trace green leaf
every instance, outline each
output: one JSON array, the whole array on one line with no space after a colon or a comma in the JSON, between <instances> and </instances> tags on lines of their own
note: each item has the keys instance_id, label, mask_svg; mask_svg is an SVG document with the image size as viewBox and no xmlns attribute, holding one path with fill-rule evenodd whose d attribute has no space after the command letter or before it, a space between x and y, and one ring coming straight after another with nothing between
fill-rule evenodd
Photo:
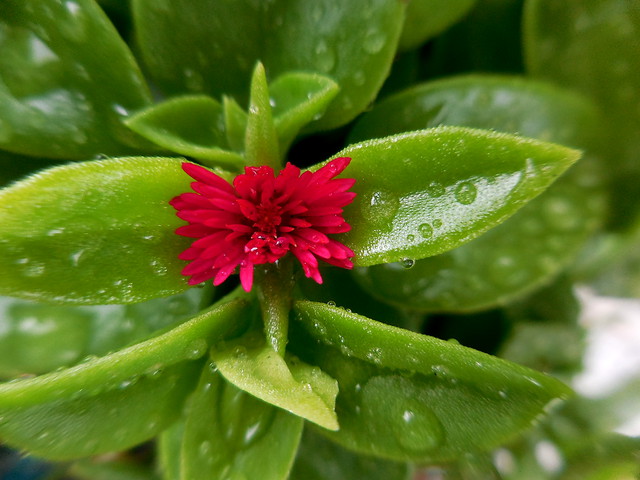
<instances>
[{"instance_id":1,"label":"green leaf","mask_svg":"<svg viewBox=\"0 0 640 480\"><path fill-rule=\"evenodd\" d=\"M17 153L58 158L84 159L100 154L116 155L134 152L136 148L146 146L121 123L131 110L140 108L150 103L150 94L133 56L108 19L93 0L6 0L0 4L0 49L3 53L0 59L0 147Z\"/></svg>"},{"instance_id":2,"label":"green leaf","mask_svg":"<svg viewBox=\"0 0 640 480\"><path fill-rule=\"evenodd\" d=\"M406 17L399 44L399 50L407 50L415 48L424 43L429 39L437 35L459 20L463 16L474 6L477 0L459 0L455 1L447 0L412 0L407 7Z\"/></svg>"},{"instance_id":3,"label":"green leaf","mask_svg":"<svg viewBox=\"0 0 640 480\"><path fill-rule=\"evenodd\" d=\"M322 119L310 126L310 130L328 129L348 123L372 101L387 75L395 53L404 18L406 2L395 0L353 0L337 4L334 0L277 0L269 3L240 0L225 2L210 0L134 0L133 11L142 56L156 82L169 92L207 93L217 98L224 94L233 96L243 104L247 97L251 72L256 62L261 61L272 78L291 71L303 71L330 76L340 87L340 92Z\"/></svg>"},{"instance_id":4,"label":"green leaf","mask_svg":"<svg viewBox=\"0 0 640 480\"><path fill-rule=\"evenodd\" d=\"M60 367L68 366L89 355L103 355L146 338L156 331L193 315L201 309L203 298L209 299L209 290L195 288L181 294L129 305L88 306L49 305L7 297L0 298L0 377L10 378L22 374L42 374ZM58 338L65 338L61 343Z\"/></svg>"},{"instance_id":5,"label":"green leaf","mask_svg":"<svg viewBox=\"0 0 640 480\"><path fill-rule=\"evenodd\" d=\"M119 459L98 461L95 459L87 459L73 463L66 473L75 479L80 480L157 480L160 478L147 466L141 465L139 461L127 459Z\"/></svg>"},{"instance_id":6,"label":"green leaf","mask_svg":"<svg viewBox=\"0 0 640 480\"><path fill-rule=\"evenodd\" d=\"M345 208L345 217L353 230L337 237L356 252L354 262L357 267L432 256L452 249L476 237L488 229L500 223L541 192L580 156L579 152L560 146L516 136L458 127L441 127L433 129L406 133L350 146L336 155L349 157L353 160L343 175L357 179L353 189L358 195L352 204Z\"/></svg>"},{"instance_id":7,"label":"green leaf","mask_svg":"<svg viewBox=\"0 0 640 480\"><path fill-rule=\"evenodd\" d=\"M535 76L549 80L589 95L598 102L608 116L600 127L610 135L606 152L614 181L612 190L613 198L614 225L618 227L629 227L638 216L638 183L640 179L640 140L637 133L640 128L640 112L638 108L629 108L640 103L640 90L637 79L640 75L640 45L637 40L640 32L640 10L635 2L611 0L570 0L563 2L544 0L530 0L525 3L524 22L524 44L528 71Z\"/></svg>"},{"instance_id":8,"label":"green leaf","mask_svg":"<svg viewBox=\"0 0 640 480\"><path fill-rule=\"evenodd\" d=\"M238 171L244 164L244 158L239 154L229 151L227 140L223 107L219 102L208 96L200 95L198 96L183 96L170 99L140 111L125 121L126 125L137 133L158 145L171 151L198 159L209 165L219 166Z\"/></svg>"},{"instance_id":9,"label":"green leaf","mask_svg":"<svg viewBox=\"0 0 640 480\"><path fill-rule=\"evenodd\" d=\"M71 368L33 378L0 384L0 437L10 445L19 447L46 458L65 459L81 457L125 448L145 440L160 432L178 417L182 402L195 384L200 363L192 361L205 355L209 345L236 333L243 325L241 314L248 304L240 299L218 305L164 334L107 356L91 360Z\"/></svg>"},{"instance_id":10,"label":"green leaf","mask_svg":"<svg viewBox=\"0 0 640 480\"><path fill-rule=\"evenodd\" d=\"M341 429L336 432L322 431L335 441L351 449L385 458L424 462L439 462L453 459L468 452L494 447L528 426L554 402L569 395L569 389L555 379L526 368L456 344L385 325L338 308L307 301L298 301L294 306L297 321L291 324L292 339L291 346L305 361L316 364L339 381L340 391L335 405Z\"/></svg>"},{"instance_id":11,"label":"green leaf","mask_svg":"<svg viewBox=\"0 0 640 480\"><path fill-rule=\"evenodd\" d=\"M182 465L181 480L201 480L204 471L212 478L237 478L275 480L287 479L301 435L303 423L302 419L261 401L228 383L207 365L203 370L199 384L191 400L188 411L182 446Z\"/></svg>"},{"instance_id":12,"label":"green leaf","mask_svg":"<svg viewBox=\"0 0 640 480\"><path fill-rule=\"evenodd\" d=\"M353 480L357 479L380 480L410 480L413 470L408 464L392 462L358 454L345 449L309 428L305 428L298 454L289 480Z\"/></svg>"},{"instance_id":13,"label":"green leaf","mask_svg":"<svg viewBox=\"0 0 640 480\"><path fill-rule=\"evenodd\" d=\"M564 278L536 292L532 296L505 309L507 316L514 321L513 329L501 346L500 357L533 368L560 375L567 375L576 373L582 369L585 343L585 328L578 323L581 308L572 283Z\"/></svg>"},{"instance_id":14,"label":"green leaf","mask_svg":"<svg viewBox=\"0 0 640 480\"><path fill-rule=\"evenodd\" d=\"M189 177L181 171L181 160L164 158L128 158L87 162L56 167L16 183L0 192L0 203L13 207L0 210L0 293L34 300L83 304L131 303L184 291L189 287L180 272L184 265L176 256L188 246L189 240L175 235L174 230L183 223L168 203L173 197L189 189Z\"/></svg>"},{"instance_id":15,"label":"green leaf","mask_svg":"<svg viewBox=\"0 0 640 480\"><path fill-rule=\"evenodd\" d=\"M59 367L73 364L84 356L91 332L91 315L74 307L44 305L7 297L0 299L0 377L9 378L22 374L38 374L53 370ZM64 343L58 340L64 338Z\"/></svg>"},{"instance_id":16,"label":"green leaf","mask_svg":"<svg viewBox=\"0 0 640 480\"><path fill-rule=\"evenodd\" d=\"M284 359L270 347L266 345L261 337L250 334L247 337L220 345L215 346L211 352L211 357L222 375L234 385L266 402L279 407L328 429L335 430L339 427L334 410L335 400L338 390L336 382L319 368L308 365L291 356Z\"/></svg>"},{"instance_id":17,"label":"green leaf","mask_svg":"<svg viewBox=\"0 0 640 480\"><path fill-rule=\"evenodd\" d=\"M280 75L269 87L273 106L275 126L280 140L280 151L285 153L301 128L313 120L321 117L340 90L339 86L330 78L324 75L295 72Z\"/></svg>"},{"instance_id":18,"label":"green leaf","mask_svg":"<svg viewBox=\"0 0 640 480\"><path fill-rule=\"evenodd\" d=\"M153 437L173 422L179 415L183 402L196 383L199 362L184 362L169 367L156 375L142 375L121 383L103 387L99 392L85 393L81 391L75 396L31 405L8 408L0 407L0 437L9 445L23 449L44 458L59 460L78 458L127 448Z\"/></svg>"},{"instance_id":19,"label":"green leaf","mask_svg":"<svg viewBox=\"0 0 640 480\"><path fill-rule=\"evenodd\" d=\"M33 378L3 383L0 387L0 409L34 405L42 403L63 400L79 393L87 394L93 391L101 391L110 386L117 386L122 382L145 373L155 373L162 368L186 360L194 360L205 355L208 345L220 341L247 326L242 312L247 308L247 303L239 299L229 302L215 305L188 321L163 334L104 357L93 358L79 365Z\"/></svg>"},{"instance_id":20,"label":"green leaf","mask_svg":"<svg viewBox=\"0 0 640 480\"><path fill-rule=\"evenodd\" d=\"M163 480L180 480L181 458L180 452L182 441L184 434L185 422L182 420L173 424L172 426L161 433L157 441L157 470L161 472Z\"/></svg>"},{"instance_id":21,"label":"green leaf","mask_svg":"<svg viewBox=\"0 0 640 480\"><path fill-rule=\"evenodd\" d=\"M575 258L589 236L600 223L604 213L602 175L593 157L588 155L543 193L506 221L471 242L438 256L417 261L409 270L398 264L382 265L355 271L356 278L368 292L390 303L425 311L470 311L505 303L551 280ZM537 82L516 78L484 76L476 75L427 83L386 99L362 118L354 128L351 138L361 139L445 124L493 129L585 148L592 147L598 137L598 115L588 101L569 92Z\"/></svg>"},{"instance_id":22,"label":"green leaf","mask_svg":"<svg viewBox=\"0 0 640 480\"><path fill-rule=\"evenodd\" d=\"M640 46L636 40L640 27L640 9L632 2L619 2L615 0L568 0L560 3L549 0L527 0L525 12L525 40L527 67L531 73L585 93L597 100L607 111L615 122L615 127L627 126L630 130L636 128L640 120L640 111L629 108L630 104L640 100L640 91L637 87L637 80L640 75Z\"/></svg>"},{"instance_id":23,"label":"green leaf","mask_svg":"<svg viewBox=\"0 0 640 480\"><path fill-rule=\"evenodd\" d=\"M238 104L232 97L224 96L223 99L223 104L227 141L232 150L239 152L244 151L245 141L245 135L247 124L248 115Z\"/></svg>"},{"instance_id":24,"label":"green leaf","mask_svg":"<svg viewBox=\"0 0 640 480\"><path fill-rule=\"evenodd\" d=\"M259 62L253 72L251 84L251 92L245 139L245 153L247 165L268 165L276 169L280 164L280 155L278 145L278 140L273 120L271 102L264 66Z\"/></svg>"}]
</instances>

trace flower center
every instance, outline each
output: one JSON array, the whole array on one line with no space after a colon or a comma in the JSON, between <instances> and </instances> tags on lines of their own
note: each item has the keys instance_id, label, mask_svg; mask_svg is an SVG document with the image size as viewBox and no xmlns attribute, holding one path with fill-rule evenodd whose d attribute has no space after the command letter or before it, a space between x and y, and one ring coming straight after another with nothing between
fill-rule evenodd
<instances>
[{"instance_id":1,"label":"flower center","mask_svg":"<svg viewBox=\"0 0 640 480\"><path fill-rule=\"evenodd\" d=\"M269 205L265 206L259 204L256 208L256 213L254 218L250 218L254 221L253 227L258 231L263 232L266 234L271 234L275 235L277 226L281 224L282 220L280 213L281 208L278 206Z\"/></svg>"}]
</instances>

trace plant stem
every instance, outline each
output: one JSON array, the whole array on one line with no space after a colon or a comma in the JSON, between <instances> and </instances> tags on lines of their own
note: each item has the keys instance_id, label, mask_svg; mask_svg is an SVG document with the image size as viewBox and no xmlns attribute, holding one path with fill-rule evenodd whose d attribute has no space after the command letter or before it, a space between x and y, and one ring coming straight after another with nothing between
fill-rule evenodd
<instances>
[{"instance_id":1,"label":"plant stem","mask_svg":"<svg viewBox=\"0 0 640 480\"><path fill-rule=\"evenodd\" d=\"M280 356L284 356L288 338L288 323L292 300L292 292L294 284L292 271L293 265L290 258L285 258L274 264L267 264L261 269L257 269L256 286L264 324L265 337L267 341Z\"/></svg>"}]
</instances>

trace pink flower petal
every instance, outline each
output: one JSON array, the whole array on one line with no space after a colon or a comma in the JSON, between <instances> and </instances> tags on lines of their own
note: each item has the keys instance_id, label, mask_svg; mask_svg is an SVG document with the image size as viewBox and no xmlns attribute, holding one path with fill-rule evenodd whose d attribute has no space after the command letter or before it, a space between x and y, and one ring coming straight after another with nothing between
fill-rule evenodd
<instances>
[{"instance_id":1,"label":"pink flower petal","mask_svg":"<svg viewBox=\"0 0 640 480\"><path fill-rule=\"evenodd\" d=\"M232 184L205 168L191 163L183 163L183 170L195 180L191 185L195 193L187 192L175 197L169 202L176 210L177 216L189 223L175 230L177 234L197 239L178 258L191 262L181 272L190 277L189 284L196 284L212 279L215 286L221 284L235 271L239 271L241 284L244 290L251 291L255 265L275 262L289 251L298 259L306 276L322 284L318 259L343 268L352 268L353 251L326 234L346 232L351 228L342 215L342 208L353 200L355 193L347 191L355 184L355 179L335 178L343 172L350 162L349 158L341 157L333 160L315 172L307 171L301 173L299 168L289 163L276 176L272 168L267 166L246 167L244 173L235 177Z\"/></svg>"}]
</instances>

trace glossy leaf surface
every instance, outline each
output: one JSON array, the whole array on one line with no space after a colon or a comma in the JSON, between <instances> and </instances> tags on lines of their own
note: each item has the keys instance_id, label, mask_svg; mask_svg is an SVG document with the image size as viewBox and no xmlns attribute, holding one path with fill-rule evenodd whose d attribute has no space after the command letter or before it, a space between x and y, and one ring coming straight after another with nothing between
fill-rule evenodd
<instances>
[{"instance_id":1,"label":"glossy leaf surface","mask_svg":"<svg viewBox=\"0 0 640 480\"><path fill-rule=\"evenodd\" d=\"M525 40L527 67L531 73L581 91L595 98L615 118L617 128L625 124L631 128L637 128L640 118L640 112L628 106L638 102L640 97L637 80L640 75L640 45L637 40L640 33L640 8L634 1L606 0L568 0L560 3L549 0L527 0L525 16Z\"/></svg>"},{"instance_id":2,"label":"glossy leaf surface","mask_svg":"<svg viewBox=\"0 0 640 480\"><path fill-rule=\"evenodd\" d=\"M406 463L394 462L355 453L345 449L310 428L305 428L294 466L289 480L352 480L357 479L380 480L410 480L413 468Z\"/></svg>"},{"instance_id":3,"label":"glossy leaf surface","mask_svg":"<svg viewBox=\"0 0 640 480\"><path fill-rule=\"evenodd\" d=\"M150 101L150 95L144 80L129 50L107 18L93 0L72 0L63 2L52 0L5 0L0 5L0 49L3 53L0 59L0 108L3 113L0 122L0 147L18 153L59 158L84 159L100 154L116 155L131 152L141 141L121 123L131 110L146 106Z\"/></svg>"},{"instance_id":4,"label":"glossy leaf surface","mask_svg":"<svg viewBox=\"0 0 640 480\"><path fill-rule=\"evenodd\" d=\"M345 124L363 110L376 94L389 70L396 48L404 17L405 3L398 0L353 0L346 2L331 0L316 0L311 3L304 0L264 2L257 3L247 0L224 2L209 0L134 0L133 5L134 18L144 60L156 81L167 90L174 92L207 93L217 98L224 94L233 96L242 103L246 100L251 72L257 60L263 62L271 78L292 71L316 72L333 78L341 88L340 93L323 118L310 127L315 130L331 128Z\"/></svg>"},{"instance_id":5,"label":"glossy leaf surface","mask_svg":"<svg viewBox=\"0 0 640 480\"><path fill-rule=\"evenodd\" d=\"M406 50L417 47L432 37L440 33L457 21L476 3L476 0L412 0L407 8L406 17L399 44L399 49Z\"/></svg>"},{"instance_id":6,"label":"glossy leaf surface","mask_svg":"<svg viewBox=\"0 0 640 480\"><path fill-rule=\"evenodd\" d=\"M177 418L183 400L197 381L200 364L192 361L205 355L209 345L222 340L243 326L242 315L247 304L239 299L214 307L164 334L104 357L92 359L73 367L30 379L19 380L0 385L0 438L12 445L20 447L47 458L58 459L75 458L125 448L156 435Z\"/></svg>"},{"instance_id":7,"label":"glossy leaf surface","mask_svg":"<svg viewBox=\"0 0 640 480\"><path fill-rule=\"evenodd\" d=\"M275 125L280 142L280 151L285 152L302 127L321 116L341 89L331 78L323 75L293 72L282 75L269 85L269 89L272 101Z\"/></svg>"},{"instance_id":8,"label":"glossy leaf surface","mask_svg":"<svg viewBox=\"0 0 640 480\"><path fill-rule=\"evenodd\" d=\"M338 426L334 410L336 396L338 392L338 385L331 377L317 368L291 357L284 359L263 342L246 338L213 347L211 357L222 375L235 386L265 401L331 430L336 430Z\"/></svg>"},{"instance_id":9,"label":"glossy leaf surface","mask_svg":"<svg viewBox=\"0 0 640 480\"><path fill-rule=\"evenodd\" d=\"M170 297L154 299L146 302L127 305L89 306L50 305L7 297L0 298L0 377L9 378L23 374L42 374L60 367L69 366L89 355L103 355L148 337L152 333L193 315L201 309L203 297L208 298L208 290L196 288ZM64 337L64 343L57 340Z\"/></svg>"},{"instance_id":10,"label":"glossy leaf surface","mask_svg":"<svg viewBox=\"0 0 640 480\"><path fill-rule=\"evenodd\" d=\"M428 257L450 250L476 237L488 229L500 223L541 192L580 156L579 152L556 145L515 136L486 131L452 127L443 127L402 134L352 145L339 153L335 157L351 157L352 161L343 175L357 180L353 190L358 194L353 203L345 208L345 219L352 225L352 231L339 236L340 240L356 252L354 264L362 266Z\"/></svg>"},{"instance_id":11,"label":"glossy leaf surface","mask_svg":"<svg viewBox=\"0 0 640 480\"><path fill-rule=\"evenodd\" d=\"M262 401L228 383L208 366L204 367L200 381L189 406L182 445L181 480L201 480L204 472L212 478L237 478L273 480L283 480L287 478L299 443L303 424L302 419Z\"/></svg>"},{"instance_id":12,"label":"glossy leaf surface","mask_svg":"<svg viewBox=\"0 0 640 480\"><path fill-rule=\"evenodd\" d=\"M93 391L102 391L109 387L117 387L120 383L149 372L154 373L167 366L186 360L195 360L205 355L209 344L224 340L226 336L237 332L245 325L244 312L248 305L244 301L236 300L220 305L216 305L185 323L163 334L106 356L91 359L76 366L29 379L3 383L0 388L0 409L17 408L68 399L78 393L86 395Z\"/></svg>"},{"instance_id":13,"label":"glossy leaf surface","mask_svg":"<svg viewBox=\"0 0 640 480\"><path fill-rule=\"evenodd\" d=\"M613 219L610 223L618 227L630 227L637 217L638 211L638 184L640 180L640 139L637 133L640 129L640 110L635 107L640 101L640 89L637 84L640 73L640 6L635 1L615 0L570 0L563 2L544 0L530 0L525 3L524 26L524 40L527 68L531 74L581 92L596 100L607 115L600 127L610 135L606 152L613 181Z\"/></svg>"},{"instance_id":14,"label":"glossy leaf surface","mask_svg":"<svg viewBox=\"0 0 640 480\"><path fill-rule=\"evenodd\" d=\"M187 362L169 367L157 374L137 376L117 384L102 387L92 392L80 389L76 394L66 398L31 405L8 408L0 407L0 438L11 446L22 448L44 458L60 460L77 458L126 448L153 437L173 422L178 416L184 400L196 383L199 363Z\"/></svg>"},{"instance_id":15,"label":"glossy leaf surface","mask_svg":"<svg viewBox=\"0 0 640 480\"><path fill-rule=\"evenodd\" d=\"M356 270L356 278L368 292L386 301L415 309L439 311L463 311L489 307L507 301L548 281L574 259L588 237L600 223L604 212L602 175L591 156L582 160L541 195L506 221L471 242L437 256L417 261L409 270L401 264L389 264ZM354 140L441 125L462 125L514 133L583 148L592 147L598 137L598 116L589 102L563 90L518 78L470 76L424 84L385 100L359 121L352 133Z\"/></svg>"},{"instance_id":16,"label":"glossy leaf surface","mask_svg":"<svg viewBox=\"0 0 640 480\"><path fill-rule=\"evenodd\" d=\"M125 122L127 126L137 133L160 146L174 152L201 160L208 164L223 166L229 169L239 170L245 162L242 156L229 150L226 138L223 108L221 104L212 98L204 96L185 96L170 99L137 113Z\"/></svg>"},{"instance_id":17,"label":"glossy leaf surface","mask_svg":"<svg viewBox=\"0 0 640 480\"><path fill-rule=\"evenodd\" d=\"M300 301L295 304L296 321L291 325L297 353L306 361L315 363L339 381L340 391L335 405L341 430L334 433L322 431L332 439L349 448L387 458L425 462L450 460L468 451L489 449L527 427L555 401L568 395L570 391L557 380L526 368L453 343L391 327L335 307L313 302Z\"/></svg>"},{"instance_id":18,"label":"glossy leaf surface","mask_svg":"<svg viewBox=\"0 0 640 480\"><path fill-rule=\"evenodd\" d=\"M131 303L184 291L189 287L179 272L185 264L176 257L188 246L188 240L173 233L182 223L168 203L173 197L189 189L189 178L181 171L181 160L162 158L128 158L88 162L56 167L17 183L0 192L0 203L13 207L0 210L0 290L2 294L43 301L88 304Z\"/></svg>"},{"instance_id":19,"label":"glossy leaf surface","mask_svg":"<svg viewBox=\"0 0 640 480\"><path fill-rule=\"evenodd\" d=\"M180 479L181 463L181 447L184 434L185 421L183 415L183 419L175 423L169 428L165 430L158 436L157 443L157 452L156 461L158 469L161 473L164 480L175 480Z\"/></svg>"},{"instance_id":20,"label":"glossy leaf surface","mask_svg":"<svg viewBox=\"0 0 640 480\"><path fill-rule=\"evenodd\" d=\"M258 63L252 75L247 123L244 142L246 161L248 165L268 165L276 169L280 164L280 154L278 140L273 120L272 101L267 82L265 69L262 64Z\"/></svg>"}]
</instances>

